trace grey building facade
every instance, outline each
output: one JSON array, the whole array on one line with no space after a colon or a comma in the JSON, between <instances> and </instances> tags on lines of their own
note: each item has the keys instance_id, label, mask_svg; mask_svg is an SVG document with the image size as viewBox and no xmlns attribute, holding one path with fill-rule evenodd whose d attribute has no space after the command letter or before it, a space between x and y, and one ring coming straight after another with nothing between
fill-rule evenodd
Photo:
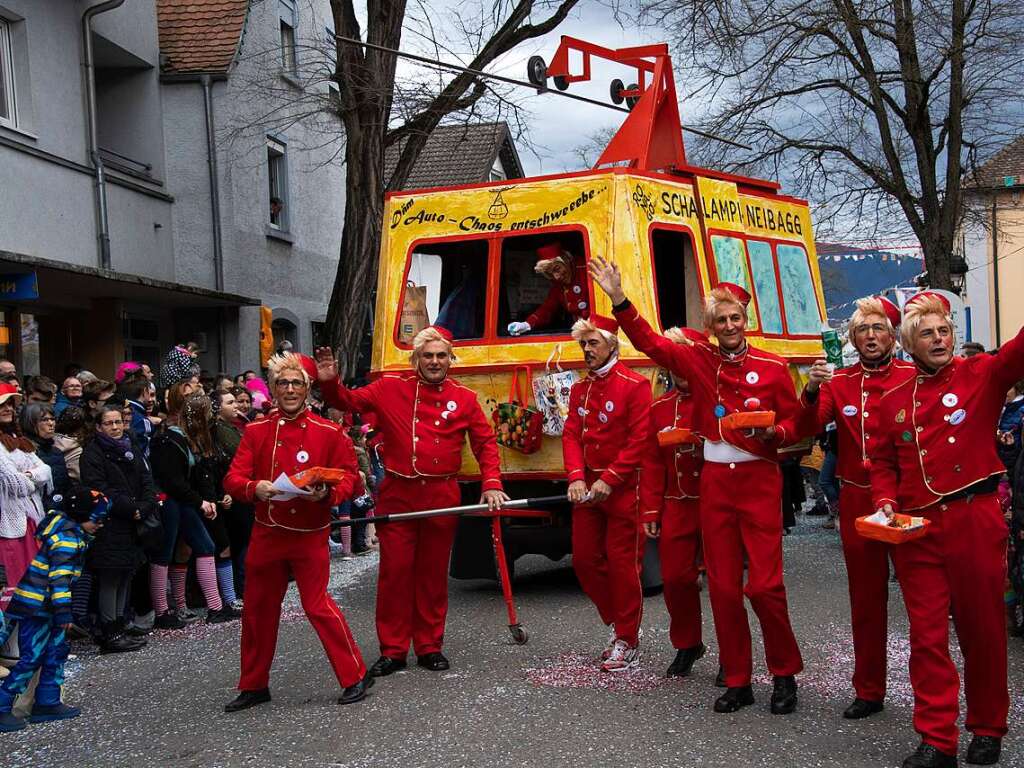
<instances>
[{"instance_id":1,"label":"grey building facade","mask_svg":"<svg viewBox=\"0 0 1024 768\"><path fill-rule=\"evenodd\" d=\"M309 352L315 323L323 320L337 262L344 197L344 170L335 153L341 140L340 122L320 109L330 97L322 57L330 24L328 0L125 0L121 3L0 0L0 354L17 360L22 371L60 376L64 363L72 360L103 374L129 358L157 364L160 353L176 342L198 340L204 369L234 371L259 367L260 304L273 310L274 334ZM90 131L89 71L95 84L95 132ZM103 10L86 23L82 14L98 6ZM102 167L104 184L97 185L97 165Z\"/></svg>"}]
</instances>

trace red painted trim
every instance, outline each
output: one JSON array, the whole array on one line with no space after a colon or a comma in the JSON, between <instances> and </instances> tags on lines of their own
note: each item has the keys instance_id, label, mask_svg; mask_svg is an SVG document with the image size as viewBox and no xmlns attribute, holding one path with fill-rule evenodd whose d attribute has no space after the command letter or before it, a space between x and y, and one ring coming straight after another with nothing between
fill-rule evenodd
<instances>
[{"instance_id":1,"label":"red painted trim","mask_svg":"<svg viewBox=\"0 0 1024 768\"><path fill-rule=\"evenodd\" d=\"M767 193L757 188L751 188L747 190L740 190L741 194L745 194L758 197L791 203L809 209L809 204L807 200L787 195Z\"/></svg>"},{"instance_id":2,"label":"red painted trim","mask_svg":"<svg viewBox=\"0 0 1024 768\"><path fill-rule=\"evenodd\" d=\"M697 254L696 241L692 227L682 224L655 222L650 222L648 229L647 236L652 279L654 290L654 303L657 316L657 325L663 333L666 329L661 326L659 294L653 239L654 230L661 230L683 232L688 236L691 247L691 252L697 277L697 288L702 300L705 296L703 286L700 280L700 265Z\"/></svg>"}]
</instances>

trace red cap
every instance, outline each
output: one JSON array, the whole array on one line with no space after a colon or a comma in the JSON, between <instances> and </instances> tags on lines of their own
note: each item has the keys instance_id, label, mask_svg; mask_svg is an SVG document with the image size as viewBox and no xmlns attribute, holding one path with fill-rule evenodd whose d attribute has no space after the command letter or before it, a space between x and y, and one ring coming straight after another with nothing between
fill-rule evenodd
<instances>
[{"instance_id":1,"label":"red cap","mask_svg":"<svg viewBox=\"0 0 1024 768\"><path fill-rule=\"evenodd\" d=\"M451 331L445 327L440 325L434 324L432 328L436 331L450 344L453 340L453 335Z\"/></svg>"},{"instance_id":2,"label":"red cap","mask_svg":"<svg viewBox=\"0 0 1024 768\"><path fill-rule=\"evenodd\" d=\"M17 387L13 385L5 383L0 383L0 404L1 404L11 397L14 397L20 399L22 396Z\"/></svg>"},{"instance_id":3,"label":"red cap","mask_svg":"<svg viewBox=\"0 0 1024 768\"><path fill-rule=\"evenodd\" d=\"M598 330L604 331L613 335L617 334L619 327L617 320L604 316L592 313L588 319Z\"/></svg>"},{"instance_id":4,"label":"red cap","mask_svg":"<svg viewBox=\"0 0 1024 768\"><path fill-rule=\"evenodd\" d=\"M919 300L926 298L933 298L939 301L943 307L945 312L948 313L951 311L950 303L946 297L933 291L922 291L909 298L904 306L904 314L910 306Z\"/></svg>"},{"instance_id":5,"label":"red cap","mask_svg":"<svg viewBox=\"0 0 1024 768\"><path fill-rule=\"evenodd\" d=\"M901 313L898 306L889 299L878 295L877 299L882 305L885 315L895 329L900 325L901 317Z\"/></svg>"},{"instance_id":6,"label":"red cap","mask_svg":"<svg viewBox=\"0 0 1024 768\"><path fill-rule=\"evenodd\" d=\"M536 250L537 261L543 261L560 257L563 253L563 249L560 243L554 242L543 245Z\"/></svg>"},{"instance_id":7,"label":"red cap","mask_svg":"<svg viewBox=\"0 0 1024 768\"><path fill-rule=\"evenodd\" d=\"M314 359L302 353L294 353L298 359L303 369L309 377L311 382L316 382L318 379L318 374L317 365Z\"/></svg>"},{"instance_id":8,"label":"red cap","mask_svg":"<svg viewBox=\"0 0 1024 768\"><path fill-rule=\"evenodd\" d=\"M732 294L744 307L748 306L751 300L751 296L749 292L742 287L733 283L725 282L720 282L715 287L716 290L724 290Z\"/></svg>"}]
</instances>

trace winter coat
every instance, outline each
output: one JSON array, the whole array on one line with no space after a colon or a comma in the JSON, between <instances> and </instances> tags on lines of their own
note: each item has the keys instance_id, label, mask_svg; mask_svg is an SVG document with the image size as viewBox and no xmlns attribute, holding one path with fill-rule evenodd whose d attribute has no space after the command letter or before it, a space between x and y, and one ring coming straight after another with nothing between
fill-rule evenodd
<instances>
[{"instance_id":1,"label":"winter coat","mask_svg":"<svg viewBox=\"0 0 1024 768\"><path fill-rule=\"evenodd\" d=\"M50 498L55 494L63 494L68 490L71 481L64 454L57 445L54 439L44 440L37 438L32 438L32 442L36 447L36 454L50 469L52 477L52 492L46 495L45 502L48 509L50 505Z\"/></svg>"},{"instance_id":2,"label":"winter coat","mask_svg":"<svg viewBox=\"0 0 1024 768\"><path fill-rule=\"evenodd\" d=\"M153 477L160 490L178 503L199 509L203 501L215 501L221 498L217 493L217 480L210 460L197 457L191 450L186 437L175 429L167 428L150 442L150 460L153 471Z\"/></svg>"},{"instance_id":3,"label":"winter coat","mask_svg":"<svg viewBox=\"0 0 1024 768\"><path fill-rule=\"evenodd\" d=\"M80 441L73 437L57 434L54 439L55 446L60 450L63 455L68 475L71 481L80 481L81 477L80 472L80 462L82 451L82 445Z\"/></svg>"},{"instance_id":4,"label":"winter coat","mask_svg":"<svg viewBox=\"0 0 1024 768\"><path fill-rule=\"evenodd\" d=\"M143 517L154 513L157 503L152 475L134 442L129 456L114 447L106 445L97 438L89 441L83 451L81 459L81 477L83 485L106 494L111 503L111 508L105 525L98 531L95 541L87 553L87 564L94 569L133 570L145 563L145 556L138 539L135 513L138 509Z\"/></svg>"},{"instance_id":5,"label":"winter coat","mask_svg":"<svg viewBox=\"0 0 1024 768\"><path fill-rule=\"evenodd\" d=\"M1005 405L1001 414L998 427L999 431L1011 433L1013 437L1013 445L1005 445L1000 442L997 443L997 451L1008 471L1012 473L1017 460L1021 453L1022 443L1022 432L1024 432L1024 396L1021 396Z\"/></svg>"},{"instance_id":6,"label":"winter coat","mask_svg":"<svg viewBox=\"0 0 1024 768\"><path fill-rule=\"evenodd\" d=\"M73 406L83 408L83 400L81 397L70 399L62 392L58 392L54 406L54 415L57 419L68 407Z\"/></svg>"},{"instance_id":7,"label":"winter coat","mask_svg":"<svg viewBox=\"0 0 1024 768\"><path fill-rule=\"evenodd\" d=\"M0 538L20 539L25 536L29 519L38 524L44 518L43 496L51 490L51 469L33 452L27 452L17 449L9 451L0 444Z\"/></svg>"}]
</instances>

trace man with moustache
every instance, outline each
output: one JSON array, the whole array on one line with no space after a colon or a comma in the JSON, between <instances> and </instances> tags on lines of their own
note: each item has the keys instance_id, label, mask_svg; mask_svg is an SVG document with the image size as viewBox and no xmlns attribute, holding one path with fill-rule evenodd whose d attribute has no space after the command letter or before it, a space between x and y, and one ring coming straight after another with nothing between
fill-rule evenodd
<instances>
[{"instance_id":1,"label":"man with moustache","mask_svg":"<svg viewBox=\"0 0 1024 768\"><path fill-rule=\"evenodd\" d=\"M722 425L725 414L754 410L774 410L779 422L796 414L798 403L787 364L781 357L752 347L745 339L749 294L740 286L720 282L705 299L704 327L717 338L718 345L699 341L689 345L677 344L655 332L623 294L618 266L594 255L589 266L591 277L611 298L615 315L634 346L661 366L689 381L696 402L694 427L704 439L704 462L700 478L700 519L711 600L726 691L714 703L715 712L728 713L753 704L751 639L743 597L747 595L762 627L767 665L774 678L770 709L773 714L790 714L797 707L796 675L804 668L790 622L782 569L781 477L776 447L787 438L784 427L747 431ZM743 584L744 554L748 561L748 582Z\"/></svg>"},{"instance_id":2,"label":"man with moustache","mask_svg":"<svg viewBox=\"0 0 1024 768\"><path fill-rule=\"evenodd\" d=\"M870 452L883 435L881 405L883 394L914 376L914 365L894 358L895 331L900 321L899 307L881 296L859 299L849 325L851 340L860 357L855 365L833 372L825 360L817 360L811 367L809 381L801 396L802 409L798 428L791 429L793 443L823 431L828 423L835 422L838 442L837 476L841 484L839 504L840 532L848 579L854 654L854 701L842 712L846 719L860 719L882 711L886 688L887 618L890 546L862 536L855 530L855 519L873 513L870 477L871 469Z\"/></svg>"},{"instance_id":3,"label":"man with moustache","mask_svg":"<svg viewBox=\"0 0 1024 768\"><path fill-rule=\"evenodd\" d=\"M563 457L569 482L568 495L573 504L572 529L573 566L584 592L594 603L604 624L610 628L609 642L601 657L601 668L607 672L622 672L639 665L639 639L643 602L640 568L643 541L638 494L639 471L649 442L650 381L625 366L618 358L617 323L612 319L592 314L589 319L580 319L573 325L572 336L581 346L589 374L571 387L568 416L562 437Z\"/></svg>"},{"instance_id":4,"label":"man with moustache","mask_svg":"<svg viewBox=\"0 0 1024 768\"><path fill-rule=\"evenodd\" d=\"M955 332L947 300L939 294L926 291L913 296L904 307L901 329L903 348L912 355L917 373L882 396L882 433L870 458L873 507L889 516L898 512L930 520L925 536L891 548L892 556L910 622L910 676L915 696L914 727L922 739L916 751L903 762L904 768L950 768L957 765L960 679L949 652L949 618L950 614L963 656L967 706L966 727L973 735L966 756L968 764L989 765L998 761L1008 716L1007 641L1003 595L1006 573L1007 528L997 498L998 481L1005 469L998 457L993 435L1008 387L1024 376L1024 331L1003 345L997 353L955 358Z\"/></svg>"},{"instance_id":5,"label":"man with moustache","mask_svg":"<svg viewBox=\"0 0 1024 768\"><path fill-rule=\"evenodd\" d=\"M494 510L510 499L502 489L498 451L493 428L482 412L476 393L447 376L453 360L451 332L440 326L428 326L415 336L410 361L413 369L405 373L386 373L364 388L348 389L340 381L332 351L326 347L316 350L318 374L325 403L340 410L372 415L385 447L386 476L381 487L378 509L387 515L460 505L461 496L456 477L461 468L462 448L467 436L480 468L483 492L480 500ZM457 516L445 516L379 525L377 531L380 549L376 618L381 657L369 668L372 676L387 676L406 667L410 641L420 666L435 672L451 668L442 650L448 602L447 570L457 525Z\"/></svg>"}]
</instances>

